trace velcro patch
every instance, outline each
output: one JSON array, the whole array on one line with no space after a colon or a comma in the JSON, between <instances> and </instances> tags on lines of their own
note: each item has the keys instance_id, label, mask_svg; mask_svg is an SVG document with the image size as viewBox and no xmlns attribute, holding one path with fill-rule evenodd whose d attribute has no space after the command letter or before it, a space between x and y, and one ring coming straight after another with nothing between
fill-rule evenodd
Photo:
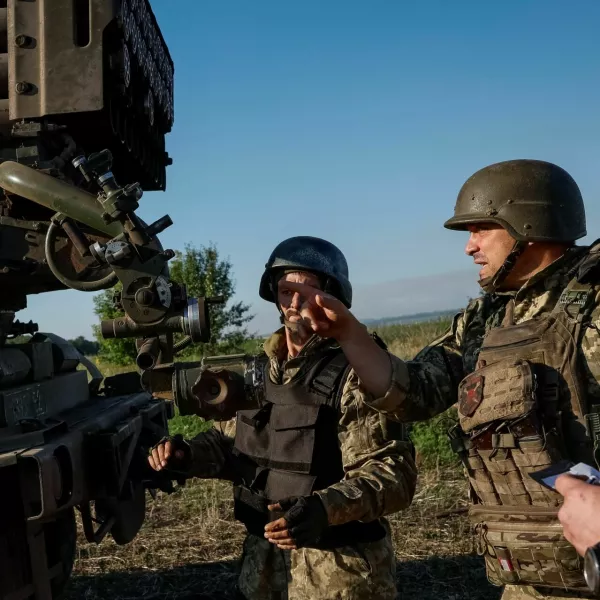
<instances>
[{"instance_id":1,"label":"velcro patch","mask_svg":"<svg viewBox=\"0 0 600 600\"><path fill-rule=\"evenodd\" d=\"M347 498L351 500L355 500L361 497L363 493L361 489L348 481L344 481L343 493Z\"/></svg>"},{"instance_id":2,"label":"velcro patch","mask_svg":"<svg viewBox=\"0 0 600 600\"><path fill-rule=\"evenodd\" d=\"M565 304L570 305L583 306L585 305L590 294L588 290L564 290L559 299L559 303L565 305Z\"/></svg>"},{"instance_id":3,"label":"velcro patch","mask_svg":"<svg viewBox=\"0 0 600 600\"><path fill-rule=\"evenodd\" d=\"M477 375L473 374L466 379L460 386L459 401L459 411L463 416L470 417L475 413L483 398L483 393L484 377L481 375Z\"/></svg>"}]
</instances>

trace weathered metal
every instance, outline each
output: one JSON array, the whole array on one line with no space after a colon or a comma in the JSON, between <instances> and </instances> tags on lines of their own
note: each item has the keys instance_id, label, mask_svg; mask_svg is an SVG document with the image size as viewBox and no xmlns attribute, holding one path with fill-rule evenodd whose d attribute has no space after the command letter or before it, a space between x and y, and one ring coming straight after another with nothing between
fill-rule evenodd
<instances>
[{"instance_id":1,"label":"weathered metal","mask_svg":"<svg viewBox=\"0 0 600 600\"><path fill-rule=\"evenodd\" d=\"M132 3L125 0L0 0L0 353L0 487L3 499L0 515L0 600L50 600L59 596L71 573L76 543L75 511L79 511L87 540L99 542L108 534L119 544L130 542L137 534L144 520L146 488L172 489L172 484L147 468L147 450L166 434L174 405L142 389L138 372L104 379L95 366L64 339L51 333L38 333L36 324L18 322L16 313L27 305L27 296L70 287L83 290L104 289L119 281L124 284L126 309L144 338L160 337L162 342L148 342L156 361L168 358L172 334L161 337L157 323L139 322L148 310L156 322L170 318L173 324L205 336L207 331L187 315L185 289L175 290L171 303L167 264L172 253L164 252L155 235L171 223L167 216L148 228L134 213L142 190L165 190L168 159L163 140L173 125L173 64L148 0ZM123 188L116 181L122 179L141 183Z\"/></svg>"}]
</instances>

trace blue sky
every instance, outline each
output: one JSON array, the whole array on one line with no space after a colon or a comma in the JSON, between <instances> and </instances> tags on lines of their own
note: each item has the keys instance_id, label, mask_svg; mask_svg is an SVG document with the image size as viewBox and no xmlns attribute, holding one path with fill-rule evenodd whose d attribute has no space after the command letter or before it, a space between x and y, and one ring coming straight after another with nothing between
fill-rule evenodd
<instances>
[{"instance_id":1,"label":"blue sky","mask_svg":"<svg viewBox=\"0 0 600 600\"><path fill-rule=\"evenodd\" d=\"M504 0L500 2L425 0L301 0L151 0L175 63L175 124L167 145L175 164L168 171L167 193L148 193L142 200L140 213L147 222L168 212L176 224L160 236L165 246L180 249L186 241L198 245L212 241L233 264L238 296L251 304L257 317L251 328L263 332L277 324L276 312L258 298L257 287L264 263L275 244L291 235L316 235L334 241L346 254L357 293L356 313L363 318L405 314L427 308L454 308L475 291L476 270L463 252L465 234L443 230L442 223L451 213L459 187L474 171L490 163L513 158L536 158L555 162L568 170L580 185L587 205L589 241L600 235L598 164L600 157L600 3L596 0ZM31 298L25 316L64 336L91 335L92 296L74 292L59 292Z\"/></svg>"}]
</instances>

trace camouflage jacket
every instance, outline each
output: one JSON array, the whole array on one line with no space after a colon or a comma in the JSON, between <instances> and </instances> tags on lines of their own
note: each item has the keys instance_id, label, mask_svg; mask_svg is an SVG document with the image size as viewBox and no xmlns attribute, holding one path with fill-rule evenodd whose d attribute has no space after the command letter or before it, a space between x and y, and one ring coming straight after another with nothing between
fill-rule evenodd
<instances>
[{"instance_id":1,"label":"camouflage jacket","mask_svg":"<svg viewBox=\"0 0 600 600\"><path fill-rule=\"evenodd\" d=\"M406 441L386 439L384 417L368 405L377 401L364 391L355 373L351 370L344 384L341 400L338 434L345 475L342 481L316 493L320 496L326 508L330 525L339 525L353 520L370 521L406 508L411 503L415 488L417 475L410 444ZM223 432L216 429L198 436L190 441L193 454L193 465L189 474L203 478L220 478L236 481L235 457L232 452L234 432L229 425ZM270 337L263 346L268 360L268 372L273 381L285 384L298 370L304 358L314 350L334 342L314 336L304 347L298 356L286 360L287 350L283 328Z\"/></svg>"},{"instance_id":2,"label":"camouflage jacket","mask_svg":"<svg viewBox=\"0 0 600 600\"><path fill-rule=\"evenodd\" d=\"M572 247L560 258L533 277L516 292L481 296L471 301L465 310L456 315L448 332L425 348L412 361L403 361L396 357L392 358L393 370L391 386L385 396L369 404L391 417L403 422L425 420L446 410L456 402L458 385L465 376L474 371L483 339L488 331L502 323L508 301L514 297L514 324L547 315L555 307L562 292L575 274L571 271L589 248L583 247ZM600 294L595 299L595 306L579 347L582 369L590 404L600 403Z\"/></svg>"},{"instance_id":3,"label":"camouflage jacket","mask_svg":"<svg viewBox=\"0 0 600 600\"><path fill-rule=\"evenodd\" d=\"M250 534L245 539L238 583L240 594L248 600L392 600L396 598L395 559L389 528L383 519L388 534L381 540L369 543L357 543L329 550L306 548L289 551L280 550L264 538ZM344 384L341 400L338 434L345 474L343 480L318 492L327 510L330 524L337 525L354 520L370 521L407 507L412 500L416 482L416 471L410 445L402 440L386 440L384 418L366 403L376 401L363 390L355 373L351 370ZM235 457L232 452L235 432L232 422L227 422L220 431L216 428L192 440L193 466L190 474L200 477L217 477L236 481ZM287 351L284 333L281 329L266 341L264 348L268 361L267 370L273 381L285 383L296 373L304 358L312 351L332 342L312 338L297 357L285 361Z\"/></svg>"}]
</instances>

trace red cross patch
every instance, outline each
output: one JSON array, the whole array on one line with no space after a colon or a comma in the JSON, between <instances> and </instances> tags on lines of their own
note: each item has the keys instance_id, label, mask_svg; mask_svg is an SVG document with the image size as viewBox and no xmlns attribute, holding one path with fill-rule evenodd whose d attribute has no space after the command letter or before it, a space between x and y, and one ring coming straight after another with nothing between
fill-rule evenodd
<instances>
[{"instance_id":1,"label":"red cross patch","mask_svg":"<svg viewBox=\"0 0 600 600\"><path fill-rule=\"evenodd\" d=\"M484 377L481 375L472 374L465 379L461 384L459 394L459 412L464 416L468 417L472 416L480 404L483 398L483 389Z\"/></svg>"}]
</instances>

